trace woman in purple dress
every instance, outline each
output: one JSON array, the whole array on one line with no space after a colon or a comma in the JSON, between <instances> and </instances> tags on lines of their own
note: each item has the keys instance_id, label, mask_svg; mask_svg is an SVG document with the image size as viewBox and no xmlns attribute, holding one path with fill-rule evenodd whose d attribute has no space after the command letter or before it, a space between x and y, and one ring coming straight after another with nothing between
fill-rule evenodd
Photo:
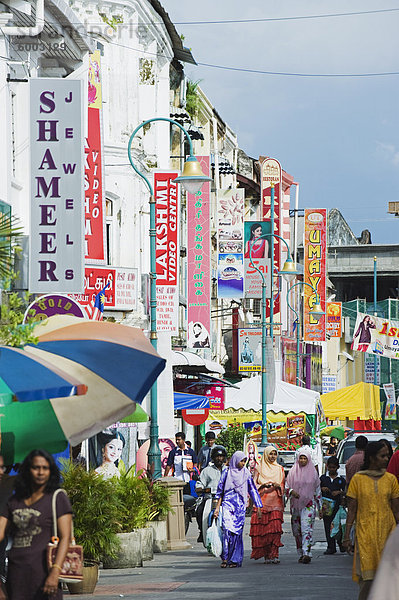
<instances>
[{"instance_id":1,"label":"woman in purple dress","mask_svg":"<svg viewBox=\"0 0 399 600\"><path fill-rule=\"evenodd\" d=\"M244 452L237 451L233 455L229 464L229 468L224 471L220 480L216 494L217 502L214 517L218 518L220 507L222 507L222 519L223 543L221 568L241 567L243 558L243 532L248 495L250 496L254 504L258 509L258 516L261 517L262 501L249 471L245 466L247 458Z\"/></svg>"},{"instance_id":2,"label":"woman in purple dress","mask_svg":"<svg viewBox=\"0 0 399 600\"><path fill-rule=\"evenodd\" d=\"M59 488L60 474L57 466L52 456L44 450L33 450L24 460L20 468L15 485L15 493L10 499L0 519L0 541L4 536L8 525L13 539L13 545L9 553L8 571L6 586L10 600L62 600L62 592L59 582L59 577L68 549L71 532L71 505L65 493L58 494L56 500L57 526L59 541L55 562L48 572L46 561L47 546L53 534L52 499L54 491Z\"/></svg>"}]
</instances>

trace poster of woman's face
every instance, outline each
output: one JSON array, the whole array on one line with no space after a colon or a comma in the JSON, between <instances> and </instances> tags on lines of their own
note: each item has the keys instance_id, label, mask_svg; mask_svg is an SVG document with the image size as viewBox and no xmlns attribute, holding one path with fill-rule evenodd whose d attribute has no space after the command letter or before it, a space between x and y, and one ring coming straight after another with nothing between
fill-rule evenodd
<instances>
[{"instance_id":1,"label":"poster of woman's face","mask_svg":"<svg viewBox=\"0 0 399 600\"><path fill-rule=\"evenodd\" d=\"M244 246L245 258L250 258L250 252L252 247L252 254L253 258L270 258L270 242L271 238L269 234L271 230L269 221L244 221Z\"/></svg>"}]
</instances>

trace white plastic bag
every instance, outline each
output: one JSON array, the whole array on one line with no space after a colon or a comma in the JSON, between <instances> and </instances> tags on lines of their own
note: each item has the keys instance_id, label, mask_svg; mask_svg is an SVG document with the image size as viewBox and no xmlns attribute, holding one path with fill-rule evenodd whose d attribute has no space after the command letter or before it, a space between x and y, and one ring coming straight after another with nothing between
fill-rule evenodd
<instances>
[{"instance_id":1,"label":"white plastic bag","mask_svg":"<svg viewBox=\"0 0 399 600\"><path fill-rule=\"evenodd\" d=\"M209 553L216 557L220 557L222 550L222 531L220 526L217 521L218 520L213 520L212 525L208 528L206 536L206 547Z\"/></svg>"}]
</instances>

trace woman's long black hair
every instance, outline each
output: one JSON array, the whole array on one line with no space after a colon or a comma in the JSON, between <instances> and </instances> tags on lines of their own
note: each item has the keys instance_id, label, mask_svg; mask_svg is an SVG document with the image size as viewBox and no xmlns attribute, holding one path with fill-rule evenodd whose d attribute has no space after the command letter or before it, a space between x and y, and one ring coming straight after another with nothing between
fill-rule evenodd
<instances>
[{"instance_id":1,"label":"woman's long black hair","mask_svg":"<svg viewBox=\"0 0 399 600\"><path fill-rule=\"evenodd\" d=\"M389 440L384 438L381 438L379 441L383 443L384 443L388 450L389 455L389 459L392 457L393 453L393 449L391 444Z\"/></svg>"},{"instance_id":2,"label":"woman's long black hair","mask_svg":"<svg viewBox=\"0 0 399 600\"><path fill-rule=\"evenodd\" d=\"M254 233L256 229L261 228L262 230L262 225L260 222L256 222L252 224L250 228L250 240L254 239ZM263 230L262 231L263 233Z\"/></svg>"},{"instance_id":3,"label":"woman's long black hair","mask_svg":"<svg viewBox=\"0 0 399 600\"><path fill-rule=\"evenodd\" d=\"M364 454L364 462L362 468L362 470L366 470L370 468L370 458L376 456L380 450L384 448L385 444L381 441L373 441L368 443L365 449Z\"/></svg>"},{"instance_id":4,"label":"woman's long black hair","mask_svg":"<svg viewBox=\"0 0 399 600\"><path fill-rule=\"evenodd\" d=\"M45 493L51 493L60 487L60 473L58 468L52 455L45 450L39 449L30 452L21 464L14 486L16 499L25 499L30 497L34 491L32 487L32 480L30 471L32 464L34 458L38 456L43 457L48 462L50 469L50 477L45 488Z\"/></svg>"}]
</instances>

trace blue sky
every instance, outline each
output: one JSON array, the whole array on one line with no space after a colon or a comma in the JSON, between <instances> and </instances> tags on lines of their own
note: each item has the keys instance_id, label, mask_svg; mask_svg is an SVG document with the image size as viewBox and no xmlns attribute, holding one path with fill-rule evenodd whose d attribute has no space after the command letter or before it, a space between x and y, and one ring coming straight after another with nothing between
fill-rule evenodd
<instances>
[{"instance_id":1,"label":"blue sky","mask_svg":"<svg viewBox=\"0 0 399 600\"><path fill-rule=\"evenodd\" d=\"M338 207L357 236L365 229L370 229L373 243L398 243L399 219L387 214L388 201L399 201L399 75L360 78L290 77L235 72L199 66L186 65L186 73L193 81L202 80L201 85L219 113L237 133L240 147L251 156L267 155L277 158L285 169L300 183L300 207ZM265 0L203 0L199 2L178 0L161 0L164 6L198 62L271 71L302 73L362 73L399 71L399 11L395 12L315 19L243 24L177 24L184 21L274 18L396 8L399 4L393 0L286 0L279 2Z\"/></svg>"}]
</instances>

